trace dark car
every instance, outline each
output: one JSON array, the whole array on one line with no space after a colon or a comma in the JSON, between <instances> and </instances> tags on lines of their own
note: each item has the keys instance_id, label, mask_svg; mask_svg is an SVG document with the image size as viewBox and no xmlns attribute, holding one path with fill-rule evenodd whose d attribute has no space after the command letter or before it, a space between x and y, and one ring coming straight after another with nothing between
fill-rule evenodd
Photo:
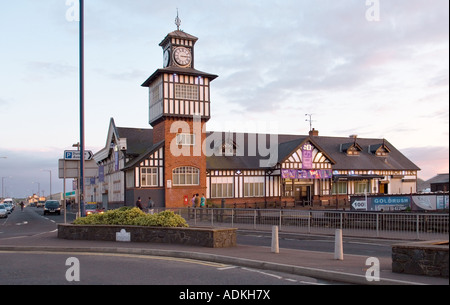
<instances>
[{"instance_id":1,"label":"dark car","mask_svg":"<svg viewBox=\"0 0 450 305\"><path fill-rule=\"evenodd\" d=\"M60 205L59 201L55 200L48 200L45 202L44 209L44 215L48 214L52 214L54 213L60 215L61 213Z\"/></svg>"}]
</instances>

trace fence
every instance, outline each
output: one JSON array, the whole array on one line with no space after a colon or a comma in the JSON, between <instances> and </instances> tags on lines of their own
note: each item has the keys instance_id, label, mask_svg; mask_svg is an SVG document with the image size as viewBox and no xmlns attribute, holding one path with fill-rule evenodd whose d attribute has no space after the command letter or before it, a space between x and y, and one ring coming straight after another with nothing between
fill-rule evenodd
<instances>
[{"instance_id":1,"label":"fence","mask_svg":"<svg viewBox=\"0 0 450 305\"><path fill-rule=\"evenodd\" d=\"M425 240L440 239L448 240L449 230L449 213L406 213L396 212L392 213L380 212L358 212L323 210L263 209L202 208L182 208L173 210L182 216L192 226L219 226L233 227L241 229L270 230L274 225L278 226L280 231L313 234L335 234L335 229L342 229L344 235L350 236L384 238Z\"/></svg>"}]
</instances>

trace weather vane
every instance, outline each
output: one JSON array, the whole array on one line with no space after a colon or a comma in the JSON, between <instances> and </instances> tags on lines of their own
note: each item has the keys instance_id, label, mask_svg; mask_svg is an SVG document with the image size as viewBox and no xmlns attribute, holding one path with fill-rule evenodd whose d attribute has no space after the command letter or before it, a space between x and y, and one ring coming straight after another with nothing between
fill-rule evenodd
<instances>
[{"instance_id":1,"label":"weather vane","mask_svg":"<svg viewBox=\"0 0 450 305\"><path fill-rule=\"evenodd\" d=\"M177 15L175 19L175 24L177 27L178 32L180 30L181 20L178 15L178 7L177 10Z\"/></svg>"}]
</instances>

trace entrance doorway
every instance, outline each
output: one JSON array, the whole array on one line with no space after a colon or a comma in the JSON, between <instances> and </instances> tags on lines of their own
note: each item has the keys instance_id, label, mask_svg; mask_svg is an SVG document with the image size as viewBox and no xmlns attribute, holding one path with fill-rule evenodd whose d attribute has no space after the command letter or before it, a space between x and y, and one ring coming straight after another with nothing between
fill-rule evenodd
<instances>
[{"instance_id":1,"label":"entrance doorway","mask_svg":"<svg viewBox=\"0 0 450 305\"><path fill-rule=\"evenodd\" d=\"M306 205L310 205L311 203L311 186L309 185L294 185L294 195L295 201L299 203L304 206Z\"/></svg>"}]
</instances>

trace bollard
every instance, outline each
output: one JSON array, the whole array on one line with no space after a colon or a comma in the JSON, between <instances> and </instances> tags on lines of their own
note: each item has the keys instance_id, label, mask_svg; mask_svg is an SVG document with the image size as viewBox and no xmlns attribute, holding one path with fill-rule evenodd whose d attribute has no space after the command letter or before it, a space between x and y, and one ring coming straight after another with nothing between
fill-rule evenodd
<instances>
[{"instance_id":1,"label":"bollard","mask_svg":"<svg viewBox=\"0 0 450 305\"><path fill-rule=\"evenodd\" d=\"M335 246L334 259L339 260L343 260L343 247L342 230L340 229L336 229L335 234Z\"/></svg>"},{"instance_id":2,"label":"bollard","mask_svg":"<svg viewBox=\"0 0 450 305\"><path fill-rule=\"evenodd\" d=\"M279 247L278 230L278 226L272 226L272 237L271 252L274 253L279 253Z\"/></svg>"}]
</instances>

